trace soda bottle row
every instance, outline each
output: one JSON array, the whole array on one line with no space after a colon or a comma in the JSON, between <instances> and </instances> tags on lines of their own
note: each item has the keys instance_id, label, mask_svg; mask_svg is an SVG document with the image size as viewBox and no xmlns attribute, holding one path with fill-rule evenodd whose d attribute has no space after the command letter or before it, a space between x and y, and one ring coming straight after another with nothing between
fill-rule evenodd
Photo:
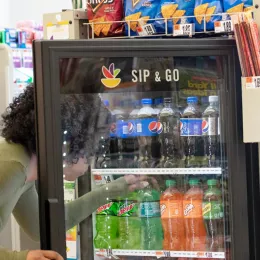
<instances>
[{"instance_id":1,"label":"soda bottle row","mask_svg":"<svg viewBox=\"0 0 260 260\"><path fill-rule=\"evenodd\" d=\"M199 180L193 178L189 180L189 188L184 194L178 189L176 180L172 179L166 181L166 190L160 194L160 192L150 186L144 190L130 193L126 197L111 201L107 204L99 208L96 213L96 234L94 242L96 248L105 249L110 249L149 250L162 250L177 251L224 252L224 217L222 195L217 179L209 179L207 182L207 188L204 192L200 185Z\"/></svg>"},{"instance_id":2,"label":"soda bottle row","mask_svg":"<svg viewBox=\"0 0 260 260\"><path fill-rule=\"evenodd\" d=\"M172 98L157 98L154 102L149 98L145 98L140 101L134 101L135 108L129 113L126 112L123 101L117 101L112 112L110 131L110 137L106 140L102 140L102 147L97 166L99 168L152 168L156 167L161 168L206 167L217 167L220 163L220 128L218 96L209 96L209 106L202 112L198 105L198 97L187 97L187 107L181 112L173 102ZM110 104L106 99L105 103L108 108Z\"/></svg>"}]
</instances>

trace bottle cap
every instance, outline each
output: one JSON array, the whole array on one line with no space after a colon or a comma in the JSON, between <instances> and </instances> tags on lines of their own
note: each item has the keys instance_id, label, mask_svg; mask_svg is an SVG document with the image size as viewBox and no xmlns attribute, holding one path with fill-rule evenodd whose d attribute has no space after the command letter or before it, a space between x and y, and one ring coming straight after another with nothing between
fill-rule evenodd
<instances>
[{"instance_id":1,"label":"bottle cap","mask_svg":"<svg viewBox=\"0 0 260 260\"><path fill-rule=\"evenodd\" d=\"M190 179L189 181L189 185L192 185L190 186L194 185L198 185L199 184L199 180L197 179Z\"/></svg>"},{"instance_id":2,"label":"bottle cap","mask_svg":"<svg viewBox=\"0 0 260 260\"><path fill-rule=\"evenodd\" d=\"M139 106L141 105L141 100L135 100L134 102L134 106L138 107Z\"/></svg>"},{"instance_id":3,"label":"bottle cap","mask_svg":"<svg viewBox=\"0 0 260 260\"><path fill-rule=\"evenodd\" d=\"M208 99L209 100L207 96L203 96L205 97L201 97L201 103L206 104L204 103L208 103Z\"/></svg>"},{"instance_id":4,"label":"bottle cap","mask_svg":"<svg viewBox=\"0 0 260 260\"><path fill-rule=\"evenodd\" d=\"M188 97L187 99L187 103L197 103L198 101L198 97L192 96L194 97Z\"/></svg>"},{"instance_id":5,"label":"bottle cap","mask_svg":"<svg viewBox=\"0 0 260 260\"><path fill-rule=\"evenodd\" d=\"M108 106L110 105L108 100L104 100L103 103L106 107L110 107Z\"/></svg>"},{"instance_id":6,"label":"bottle cap","mask_svg":"<svg viewBox=\"0 0 260 260\"><path fill-rule=\"evenodd\" d=\"M174 180L166 180L166 186L167 188L172 186L176 186L176 181Z\"/></svg>"},{"instance_id":7,"label":"bottle cap","mask_svg":"<svg viewBox=\"0 0 260 260\"><path fill-rule=\"evenodd\" d=\"M207 183L208 186L216 186L218 183L219 182L215 179L210 179L212 180L208 180Z\"/></svg>"},{"instance_id":8,"label":"bottle cap","mask_svg":"<svg viewBox=\"0 0 260 260\"><path fill-rule=\"evenodd\" d=\"M172 98L164 98L164 103L172 103Z\"/></svg>"},{"instance_id":9,"label":"bottle cap","mask_svg":"<svg viewBox=\"0 0 260 260\"><path fill-rule=\"evenodd\" d=\"M209 102L218 102L218 96L209 96Z\"/></svg>"},{"instance_id":10,"label":"bottle cap","mask_svg":"<svg viewBox=\"0 0 260 260\"><path fill-rule=\"evenodd\" d=\"M152 99L146 98L144 99L142 99L142 103L143 105L146 104L150 104L151 106L152 102Z\"/></svg>"},{"instance_id":11,"label":"bottle cap","mask_svg":"<svg viewBox=\"0 0 260 260\"><path fill-rule=\"evenodd\" d=\"M163 99L161 98L157 98L154 100L154 104L157 105L162 104L163 103Z\"/></svg>"}]
</instances>

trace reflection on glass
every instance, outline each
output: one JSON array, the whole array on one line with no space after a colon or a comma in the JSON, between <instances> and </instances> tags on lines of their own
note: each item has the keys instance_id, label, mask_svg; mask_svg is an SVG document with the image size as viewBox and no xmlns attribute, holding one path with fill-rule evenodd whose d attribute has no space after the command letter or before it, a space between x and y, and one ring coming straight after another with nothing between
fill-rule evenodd
<instances>
[{"instance_id":1,"label":"reflection on glass","mask_svg":"<svg viewBox=\"0 0 260 260\"><path fill-rule=\"evenodd\" d=\"M221 132L220 103L221 84L225 79L225 60L220 57L169 57L165 58L112 58L64 59L60 60L61 96L61 103L72 102L71 113L62 111L62 128L66 135L64 150L64 174L66 178L75 170L73 176L78 177L79 169L87 162L91 167L92 191L85 191L82 201L91 201L91 204L80 205L89 209L78 219L82 220L93 212L93 242L96 260L108 257L115 259L156 259L160 256L164 259L192 260L199 258L224 259L230 247L228 181L228 173L226 169L225 144L224 136ZM83 158L82 164L78 163Z\"/></svg>"}]
</instances>

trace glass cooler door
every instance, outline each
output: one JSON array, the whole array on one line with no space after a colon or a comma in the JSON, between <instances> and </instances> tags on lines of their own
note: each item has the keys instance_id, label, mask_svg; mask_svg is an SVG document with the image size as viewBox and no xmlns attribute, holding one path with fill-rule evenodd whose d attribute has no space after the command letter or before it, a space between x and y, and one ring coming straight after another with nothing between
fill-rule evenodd
<instances>
[{"instance_id":1,"label":"glass cooler door","mask_svg":"<svg viewBox=\"0 0 260 260\"><path fill-rule=\"evenodd\" d=\"M199 259L216 259L239 260L232 257L232 250L238 246L234 232L243 233L247 238L247 229L241 230L239 226L247 217L243 216L244 220L234 217L241 212L233 197L239 187L245 188L237 199L247 197L245 179L236 180L236 171L238 166L245 172L244 153L238 154L237 136L232 136L237 130L237 121L233 121L235 98L230 96L228 84L234 81L234 71L230 67L231 55L204 55L195 53L186 56L180 52L171 55L161 52L150 54L139 52L133 56L118 54L112 51L103 56L99 55L80 57L75 54L56 56L54 63L60 65L51 73L52 87L59 83L59 88L52 100L44 104L48 114L48 104L57 108L53 110L53 120L59 119L53 135L58 138L47 144L51 149L61 144L59 164L57 170L63 169L64 187L59 186L62 180L61 176L51 177L40 177L41 181L49 183L53 180L57 185L58 192L53 188L42 192L42 200L45 192L49 192L48 207L52 221L44 223L51 229L61 233L59 219L53 220L65 212L65 219L67 226L66 245L67 259L158 259L192 260ZM63 251L62 244L55 240L55 234L50 234L50 242L43 241L44 246ZM80 209L74 206L71 201L76 195L83 199ZM58 206L63 198L69 203L62 207ZM84 219L91 208L93 215L84 220ZM82 222L78 227L76 221L80 214ZM37 91L38 101L42 93L39 87ZM53 165L58 165L54 158L49 158ZM42 234L46 232L46 227L42 225ZM241 199L242 210L244 201Z\"/></svg>"}]
</instances>

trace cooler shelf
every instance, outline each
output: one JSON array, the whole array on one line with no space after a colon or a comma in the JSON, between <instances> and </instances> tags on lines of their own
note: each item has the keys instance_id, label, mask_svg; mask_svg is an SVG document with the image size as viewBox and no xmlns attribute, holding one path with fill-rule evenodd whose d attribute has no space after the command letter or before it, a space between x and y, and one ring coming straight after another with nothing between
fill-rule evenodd
<instances>
[{"instance_id":1,"label":"cooler shelf","mask_svg":"<svg viewBox=\"0 0 260 260\"><path fill-rule=\"evenodd\" d=\"M104 257L119 256L154 256L158 258L165 257L180 257L205 258L212 259L210 258L221 259L225 259L225 253L223 252L201 252L181 251L163 251L165 250L160 251L152 250L127 250L115 249L111 250L103 249L95 249L95 251L96 255Z\"/></svg>"},{"instance_id":2,"label":"cooler shelf","mask_svg":"<svg viewBox=\"0 0 260 260\"><path fill-rule=\"evenodd\" d=\"M148 175L171 175L169 174L175 175L179 174L180 175L194 175L215 174L221 175L222 171L220 167L218 168L128 168L124 169L120 168L116 169L91 169L91 171L93 175L119 175L132 174L143 175L141 174Z\"/></svg>"}]
</instances>

